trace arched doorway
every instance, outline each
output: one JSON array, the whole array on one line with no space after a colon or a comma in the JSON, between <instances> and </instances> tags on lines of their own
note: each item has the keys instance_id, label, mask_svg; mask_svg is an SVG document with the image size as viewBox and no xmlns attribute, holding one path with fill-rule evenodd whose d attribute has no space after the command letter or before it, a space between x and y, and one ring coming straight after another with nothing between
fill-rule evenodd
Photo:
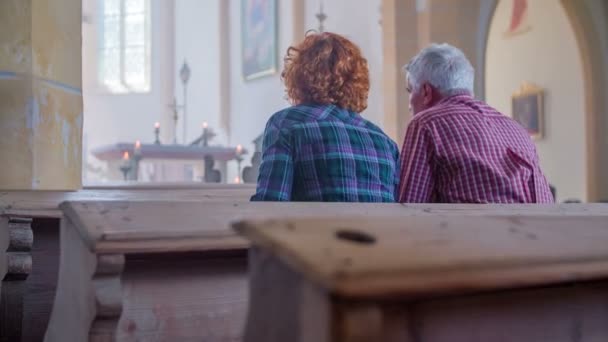
<instances>
[{"instance_id":1,"label":"arched doorway","mask_svg":"<svg viewBox=\"0 0 608 342\"><path fill-rule=\"evenodd\" d=\"M571 199L587 200L587 166L584 89L582 58L576 39L575 34L565 10L559 1L528 1L527 6L517 7L521 2L510 0L500 0L497 4L489 29L486 50L485 77L485 91L486 101L506 115L513 115L522 120L512 109L512 97L524 82L529 82L543 90L542 106L539 106L538 117L532 116L526 120L531 131L539 133L536 143L542 167L550 183L558 189L558 200Z\"/></svg>"},{"instance_id":2,"label":"arched doorway","mask_svg":"<svg viewBox=\"0 0 608 342\"><path fill-rule=\"evenodd\" d=\"M608 179L601 176L608 171L608 155L600 148L608 142L605 132L608 122L608 101L603 94L608 82L608 47L600 43L608 37L608 22L602 13L608 13L608 6L600 2L588 0L556 0L552 5L559 6L556 10L562 11L560 15L565 15L567 19L568 34L573 35L580 64L579 74L582 79L582 103L583 109L579 109L581 120L577 123L584 128L583 149L585 157L583 183L578 185L582 189L579 193L585 194L582 200L595 201L608 198ZM493 0L484 3L480 10L478 25L477 61L478 79L477 87L488 101L493 101L484 92L488 89L486 69L493 67L488 65L488 48L491 48L491 31L496 14L500 9L501 2L506 2L509 6L512 1L504 0ZM574 162L566 158L564 162L560 162L559 167L566 168ZM572 175L564 174L563 178L566 182ZM527 1L529 5L534 6L540 2ZM571 66L564 66L553 71L559 74L561 69ZM558 41L563 38L550 35ZM550 2L542 2L539 6L544 6ZM565 140L570 139L570 135L561 138ZM562 192L561 198L569 196ZM510 113L510 108L504 112ZM546 132L551 135L556 132ZM543 17L548 13L543 12Z\"/></svg>"}]
</instances>

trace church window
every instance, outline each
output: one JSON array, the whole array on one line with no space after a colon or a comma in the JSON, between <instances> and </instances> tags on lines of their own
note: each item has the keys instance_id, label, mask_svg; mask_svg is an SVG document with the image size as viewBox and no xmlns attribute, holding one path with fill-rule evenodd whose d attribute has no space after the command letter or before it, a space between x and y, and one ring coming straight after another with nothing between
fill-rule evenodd
<instances>
[{"instance_id":1,"label":"church window","mask_svg":"<svg viewBox=\"0 0 608 342\"><path fill-rule=\"evenodd\" d=\"M150 48L150 0L99 0L101 16L99 22L100 27L99 32L98 77L100 85L111 93L138 93L150 91L150 71L151 67Z\"/></svg>"}]
</instances>

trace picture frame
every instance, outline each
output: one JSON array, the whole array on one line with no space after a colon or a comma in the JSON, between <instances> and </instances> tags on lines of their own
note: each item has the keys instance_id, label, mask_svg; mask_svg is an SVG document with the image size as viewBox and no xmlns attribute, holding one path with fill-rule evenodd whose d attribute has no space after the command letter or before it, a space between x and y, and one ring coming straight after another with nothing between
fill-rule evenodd
<instances>
[{"instance_id":1,"label":"picture frame","mask_svg":"<svg viewBox=\"0 0 608 342\"><path fill-rule=\"evenodd\" d=\"M278 37L277 33L278 21L277 0L241 0L241 39L242 61L242 72L243 78L247 81L274 74L278 71Z\"/></svg>"},{"instance_id":2,"label":"picture frame","mask_svg":"<svg viewBox=\"0 0 608 342\"><path fill-rule=\"evenodd\" d=\"M516 92L512 96L512 118L519 123L525 128L533 139L538 140L544 138L544 90L540 87L528 82L524 82Z\"/></svg>"}]
</instances>

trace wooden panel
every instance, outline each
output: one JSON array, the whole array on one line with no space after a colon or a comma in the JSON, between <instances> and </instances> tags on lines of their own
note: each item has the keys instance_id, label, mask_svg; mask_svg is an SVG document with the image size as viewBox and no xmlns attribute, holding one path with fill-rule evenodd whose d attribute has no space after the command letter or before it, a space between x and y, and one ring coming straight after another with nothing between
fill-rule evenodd
<instances>
[{"instance_id":1,"label":"wooden panel","mask_svg":"<svg viewBox=\"0 0 608 342\"><path fill-rule=\"evenodd\" d=\"M109 252L117 250L147 252L168 250L177 251L198 250L207 244L208 249L227 248L236 248L246 246L243 240L228 229L231 222L244 218L253 219L280 217L292 217L347 218L357 215L381 218L388 216L439 216L468 215L472 216L495 215L515 215L530 216L545 212L552 216L570 216L582 213L586 215L600 216L608 206L570 207L549 206L543 207L525 206L521 207L489 206L472 206L470 211L465 211L466 206L456 206L452 209L448 206L427 205L418 207L405 206L397 204L349 203L331 203L223 202L177 201L85 201L66 203L62 207L79 228L83 229L82 234L92 248Z\"/></svg>"},{"instance_id":2,"label":"wooden panel","mask_svg":"<svg viewBox=\"0 0 608 342\"><path fill-rule=\"evenodd\" d=\"M236 204L248 202L251 196L255 192L255 188L249 185L220 186L208 185L191 188L177 186L173 189L162 185L155 187L128 185L124 187L118 186L105 188L95 187L74 192L67 192L47 191L43 192L25 191L0 191L0 214L27 217L61 217L61 211L57 208L61 202L68 201L183 201L218 202ZM449 204L392 204L408 210L410 215L449 215L456 214L465 215L510 214L515 213L523 215L537 214L550 215L608 215L608 204L592 204L531 205L493 205ZM298 203L291 203L295 208L322 207L324 204ZM331 203L329 208L340 210L347 204Z\"/></svg>"},{"instance_id":3,"label":"wooden panel","mask_svg":"<svg viewBox=\"0 0 608 342\"><path fill-rule=\"evenodd\" d=\"M331 206L324 203L236 203L164 202L133 202L119 201L103 202L68 202L61 206L67 216L76 223L86 241L96 250L105 252L119 250L129 252L180 251L224 248L229 249L247 247L247 242L230 229L231 222L243 218L267 218L279 215L293 217L345 217L358 213L373 212L379 215L402 212L403 208L397 204L382 205L337 203Z\"/></svg>"},{"instance_id":4,"label":"wooden panel","mask_svg":"<svg viewBox=\"0 0 608 342\"><path fill-rule=\"evenodd\" d=\"M47 328L52 308L57 282L59 262L59 219L34 219L32 225L32 230L35 237L32 249L32 271L26 282L26 291L24 299L24 313L22 338L22 342L29 341L41 341Z\"/></svg>"},{"instance_id":5,"label":"wooden panel","mask_svg":"<svg viewBox=\"0 0 608 342\"><path fill-rule=\"evenodd\" d=\"M26 281L31 271L32 266L31 251L33 240L33 236L31 228L31 220L11 217L9 218L2 218L0 229L2 236L2 240L0 244L3 248L2 252L2 271L3 275L0 299L0 341L20 341L22 336L21 326L23 319L23 302L26 291Z\"/></svg>"},{"instance_id":6,"label":"wooden panel","mask_svg":"<svg viewBox=\"0 0 608 342\"><path fill-rule=\"evenodd\" d=\"M224 254L188 253L164 254L156 256L137 256L127 258L123 279L123 313L118 326L117 341L241 341L248 301L246 252L239 253Z\"/></svg>"},{"instance_id":7,"label":"wooden panel","mask_svg":"<svg viewBox=\"0 0 608 342\"><path fill-rule=\"evenodd\" d=\"M286 264L268 249L253 248L250 270L251 302L245 337L246 342L264 341L269 342L293 341L298 342L328 341L343 342L484 342L488 341L509 342L600 342L608 339L608 280L571 283L569 279L564 279L565 284L528 288L510 287L509 282L499 291L486 291L453 296L442 294L438 296L417 295L393 296L389 301L381 295L376 297L364 296L343 296L339 293L328 295L316 286L292 265ZM286 286L277 289L278 283Z\"/></svg>"},{"instance_id":8,"label":"wooden panel","mask_svg":"<svg viewBox=\"0 0 608 342\"><path fill-rule=\"evenodd\" d=\"M153 188L148 189L142 188L112 188L89 190L83 190L71 192L47 191L43 192L27 191L0 191L0 209L4 215L31 217L61 217L61 212L58 207L61 202L68 201L91 201L95 200L102 201L124 201L159 200L171 201L176 200L187 201L242 202L248 202L255 191L253 187L247 185L230 187L199 187L192 189L183 189Z\"/></svg>"},{"instance_id":9,"label":"wooden panel","mask_svg":"<svg viewBox=\"0 0 608 342\"><path fill-rule=\"evenodd\" d=\"M45 341L117 340L122 341L175 340L236 341L240 340L245 319L247 298L246 251L167 253L148 255L136 254L127 256L123 271L122 265L123 255L102 253L94 254L87 248L73 224L68 218L62 224L62 245L68 247L61 250L61 265L57 295Z\"/></svg>"},{"instance_id":10,"label":"wooden panel","mask_svg":"<svg viewBox=\"0 0 608 342\"><path fill-rule=\"evenodd\" d=\"M0 341L4 342L21 341L22 331L21 327L23 319L23 299L25 292L25 281L12 281L4 281L2 285L2 290L0 298Z\"/></svg>"},{"instance_id":11,"label":"wooden panel","mask_svg":"<svg viewBox=\"0 0 608 342\"><path fill-rule=\"evenodd\" d=\"M249 342L266 341L264 342L303 341L329 342L331 337L331 305L325 292L305 281L302 277L265 251L254 247L250 251L249 269L250 305L244 337L244 341Z\"/></svg>"},{"instance_id":12,"label":"wooden panel","mask_svg":"<svg viewBox=\"0 0 608 342\"><path fill-rule=\"evenodd\" d=\"M230 190L241 190L249 192L253 194L256 188L256 184L239 184L217 183L206 183L184 182L118 182L114 183L86 184L82 190L156 190L160 189L169 190L194 190L198 189L203 190L219 190L223 189Z\"/></svg>"},{"instance_id":13,"label":"wooden panel","mask_svg":"<svg viewBox=\"0 0 608 342\"><path fill-rule=\"evenodd\" d=\"M61 249L57 291L49 324L44 340L49 342L78 341L87 341L89 337L89 330L96 316L96 292L92 282L97 266L97 257L88 250L79 235L77 230L68 219L63 219L61 225L60 245L70 247Z\"/></svg>"},{"instance_id":14,"label":"wooden panel","mask_svg":"<svg viewBox=\"0 0 608 342\"><path fill-rule=\"evenodd\" d=\"M541 217L537 216L515 217L444 217L416 216L388 219L366 217L327 220L307 219L238 224L237 229L259 245L266 248L312 280L343 296L370 297L415 296L459 293L594 279L608 277L608 217L595 216Z\"/></svg>"},{"instance_id":15,"label":"wooden panel","mask_svg":"<svg viewBox=\"0 0 608 342\"><path fill-rule=\"evenodd\" d=\"M608 340L608 282L599 283L579 284L560 287L504 292L471 296L439 299L410 305L410 314L416 317L415 335L416 341L433 342L469 342L473 341L530 342L542 341L561 342L600 342Z\"/></svg>"}]
</instances>

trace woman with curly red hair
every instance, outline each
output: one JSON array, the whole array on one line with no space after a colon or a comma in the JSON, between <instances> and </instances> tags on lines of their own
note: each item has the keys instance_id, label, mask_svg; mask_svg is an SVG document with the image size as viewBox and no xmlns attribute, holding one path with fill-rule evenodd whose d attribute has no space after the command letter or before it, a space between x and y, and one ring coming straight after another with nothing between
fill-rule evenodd
<instances>
[{"instance_id":1,"label":"woman with curly red hair","mask_svg":"<svg viewBox=\"0 0 608 342\"><path fill-rule=\"evenodd\" d=\"M370 85L367 62L356 45L342 36L332 33L314 33L308 35L300 44L287 50L282 78L285 84L287 96L293 106L274 114L267 123L264 135L262 159L256 193L251 199L255 201L322 201L345 202L394 202L395 187L397 181L398 147L380 128L361 117L359 113L366 109Z\"/></svg>"}]
</instances>

